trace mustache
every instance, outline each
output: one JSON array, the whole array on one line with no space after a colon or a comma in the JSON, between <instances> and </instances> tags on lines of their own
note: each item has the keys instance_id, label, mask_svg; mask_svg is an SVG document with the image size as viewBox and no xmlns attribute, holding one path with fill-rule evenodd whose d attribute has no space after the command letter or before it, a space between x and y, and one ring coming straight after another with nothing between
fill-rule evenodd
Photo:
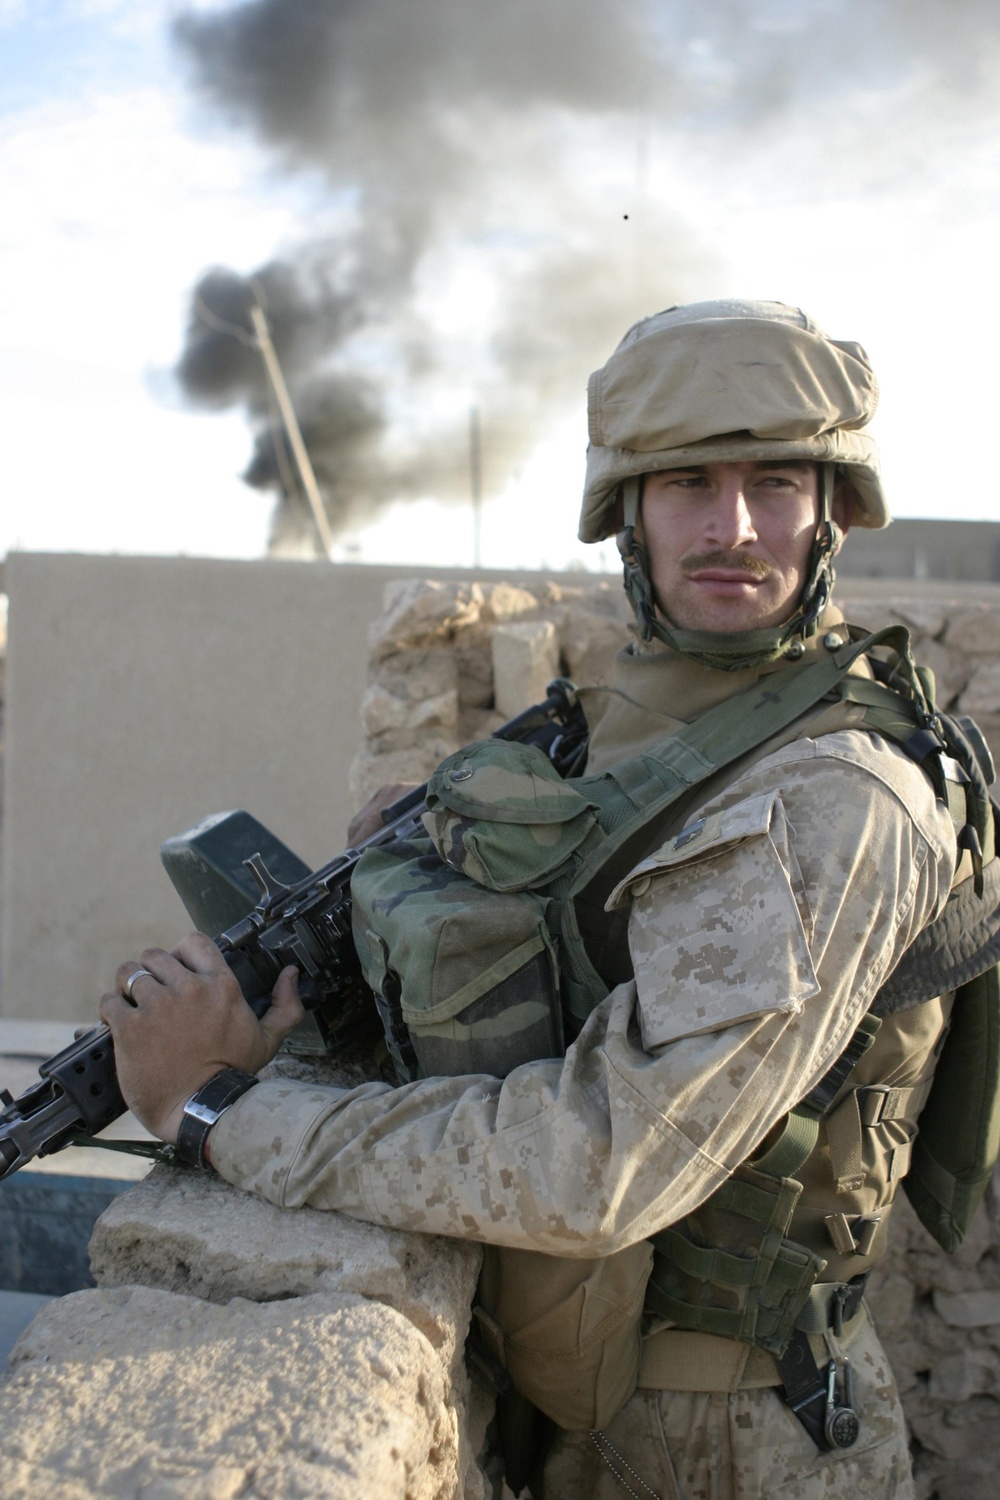
<instances>
[{"instance_id":1,"label":"mustache","mask_svg":"<svg viewBox=\"0 0 1000 1500\"><path fill-rule=\"evenodd\" d=\"M724 568L728 570L741 570L757 580L763 580L773 572L772 566L762 559L745 554L729 552L722 549L717 549L703 554L690 556L681 561L681 571L686 575L712 568Z\"/></svg>"}]
</instances>

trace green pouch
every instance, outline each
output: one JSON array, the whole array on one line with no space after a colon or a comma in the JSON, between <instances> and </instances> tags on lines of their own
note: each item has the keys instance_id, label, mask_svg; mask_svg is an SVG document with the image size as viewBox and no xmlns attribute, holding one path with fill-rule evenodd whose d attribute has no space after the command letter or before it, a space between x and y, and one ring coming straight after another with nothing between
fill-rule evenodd
<instances>
[{"instance_id":1,"label":"green pouch","mask_svg":"<svg viewBox=\"0 0 1000 1500\"><path fill-rule=\"evenodd\" d=\"M483 887L496 892L521 891L545 885L600 838L597 803L583 794L573 782L564 781L543 752L532 746L494 739L473 744L445 760L434 772L428 784L424 824L442 860Z\"/></svg>"},{"instance_id":2,"label":"green pouch","mask_svg":"<svg viewBox=\"0 0 1000 1500\"><path fill-rule=\"evenodd\" d=\"M921 1112L912 1161L902 1185L923 1224L947 1253L957 1253L990 1180L1000 1151L1000 973L995 965L957 990L948 1033L926 1105Z\"/></svg>"},{"instance_id":3,"label":"green pouch","mask_svg":"<svg viewBox=\"0 0 1000 1500\"><path fill-rule=\"evenodd\" d=\"M448 1076L480 1072L502 1077L525 1061L562 1055L564 1046L555 951L546 921L547 900L531 893L491 893L442 862L428 838L365 850L352 881L354 941L365 976L381 1012L411 1044L421 1076ZM401 1076L414 1077L417 1069L400 1064L399 1049L390 1045Z\"/></svg>"}]
</instances>

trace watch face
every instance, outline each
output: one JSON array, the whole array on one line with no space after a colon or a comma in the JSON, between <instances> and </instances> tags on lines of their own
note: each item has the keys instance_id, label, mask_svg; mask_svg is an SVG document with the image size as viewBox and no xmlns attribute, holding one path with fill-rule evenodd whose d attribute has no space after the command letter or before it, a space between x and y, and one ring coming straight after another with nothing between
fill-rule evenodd
<instances>
[{"instance_id":1,"label":"watch face","mask_svg":"<svg viewBox=\"0 0 1000 1500\"><path fill-rule=\"evenodd\" d=\"M259 1081L255 1076L233 1068L224 1068L214 1075L184 1106L177 1138L177 1150L180 1160L187 1164L204 1170L209 1166L204 1153L209 1132L229 1107Z\"/></svg>"},{"instance_id":2,"label":"watch face","mask_svg":"<svg viewBox=\"0 0 1000 1500\"><path fill-rule=\"evenodd\" d=\"M220 1111L202 1103L195 1099L191 1099L186 1104L183 1111L184 1115L208 1126L215 1125L220 1115Z\"/></svg>"}]
</instances>

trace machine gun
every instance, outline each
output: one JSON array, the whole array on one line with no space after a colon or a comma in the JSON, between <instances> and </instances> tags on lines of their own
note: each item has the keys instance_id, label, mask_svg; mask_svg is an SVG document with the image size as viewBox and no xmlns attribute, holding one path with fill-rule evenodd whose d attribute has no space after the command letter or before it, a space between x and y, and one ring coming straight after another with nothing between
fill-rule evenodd
<instances>
[{"instance_id":1,"label":"machine gun","mask_svg":"<svg viewBox=\"0 0 1000 1500\"><path fill-rule=\"evenodd\" d=\"M382 812L384 827L314 872L245 812L218 814L164 844L160 855L192 918L201 930L223 930L214 938L255 1014L263 1016L279 973L290 963L300 971L299 992L307 1014L301 1051L336 1055L355 1041L379 1035L379 1019L371 991L365 985L352 937L350 883L364 849L406 839L420 831L427 784L412 790ZM36 1157L51 1154L73 1143L83 1144L127 1111L117 1081L111 1033L100 1025L39 1066L40 1081L15 1100L6 1089L0 1091L0 1179ZM572 682L559 678L549 685L547 699L499 727L494 736L539 747L564 777L579 769L587 743L587 726Z\"/></svg>"}]
</instances>

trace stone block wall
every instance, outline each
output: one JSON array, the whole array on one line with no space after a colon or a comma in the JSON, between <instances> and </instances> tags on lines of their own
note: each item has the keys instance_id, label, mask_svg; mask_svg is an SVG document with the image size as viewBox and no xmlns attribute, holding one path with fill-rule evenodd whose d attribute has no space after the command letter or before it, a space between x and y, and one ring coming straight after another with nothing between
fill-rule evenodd
<instances>
[{"instance_id":1,"label":"stone block wall","mask_svg":"<svg viewBox=\"0 0 1000 1500\"><path fill-rule=\"evenodd\" d=\"M101 1216L89 1247L96 1286L44 1306L12 1351L0 1401L3 1500L245 1500L484 1500L489 1493L475 1460L493 1406L484 1388L471 1382L463 1361L464 1343L481 1257L475 1245L382 1229L329 1212L286 1212L231 1188L212 1175L159 1166ZM353 1085L358 1072L280 1057L269 1071Z\"/></svg>"},{"instance_id":2,"label":"stone block wall","mask_svg":"<svg viewBox=\"0 0 1000 1500\"><path fill-rule=\"evenodd\" d=\"M384 611L371 629L369 680L360 709L366 740L350 771L352 798L359 807L378 787L395 781L423 781L441 759L472 740L487 737L500 723L544 696L545 683L562 673L581 685L608 683L612 661L632 617L618 580L525 584L444 583L408 580L388 584ZM898 623L907 626L918 660L934 671L941 708L975 717L1000 760L1000 590L985 600L952 598L937 588L937 598L905 591L909 586L851 580L836 595L850 622L874 630Z\"/></svg>"},{"instance_id":3,"label":"stone block wall","mask_svg":"<svg viewBox=\"0 0 1000 1500\"><path fill-rule=\"evenodd\" d=\"M117 1199L98 1224L90 1251L98 1288L50 1303L21 1338L3 1385L0 1420L5 1496L21 1500L41 1492L58 1500L145 1496L169 1500L303 1500L364 1495L370 1500L484 1500L490 1489L474 1460L491 1411L489 1393L469 1378L462 1356L480 1255L475 1246L380 1229L334 1214L282 1213L206 1176L159 1168L152 1177ZM565 673L581 683L606 681L628 616L618 583L584 580L555 584L394 584L372 633L369 683L362 708L367 743L351 769L355 804L386 782L423 779L442 757L539 698L550 677ZM959 1256L942 1255L901 1200L889 1253L872 1282L871 1301L900 1381L911 1429L919 1500L985 1500L993 1495L1000 1450L1000 1187L995 1183ZM975 715L1000 751L1000 600L919 599L881 587L841 591L850 619L873 628L899 620L912 628L920 657L936 670L943 704ZM301 1074L307 1065L279 1059L276 1068ZM326 1070L332 1081L357 1079Z\"/></svg>"},{"instance_id":4,"label":"stone block wall","mask_svg":"<svg viewBox=\"0 0 1000 1500\"><path fill-rule=\"evenodd\" d=\"M423 781L443 758L471 741L488 737L498 726L524 708L544 698L548 681L563 674L582 684L608 682L612 659L623 639L629 613L620 585L605 580L566 584L456 584L405 580L387 585L384 611L371 629L369 682L362 701L361 716L367 742L351 767L350 782L354 803L360 807L380 786L399 781Z\"/></svg>"}]
</instances>

